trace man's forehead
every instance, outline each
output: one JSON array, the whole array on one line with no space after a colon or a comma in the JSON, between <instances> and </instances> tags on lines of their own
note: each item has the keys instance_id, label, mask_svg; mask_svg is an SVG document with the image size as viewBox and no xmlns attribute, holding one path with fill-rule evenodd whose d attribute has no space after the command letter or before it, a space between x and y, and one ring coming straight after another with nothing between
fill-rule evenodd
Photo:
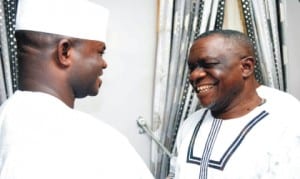
<instances>
[{"instance_id":1,"label":"man's forehead","mask_svg":"<svg viewBox=\"0 0 300 179\"><path fill-rule=\"evenodd\" d=\"M202 38L201 38L195 41L193 45L190 50L189 57L190 60L203 59L214 59L219 58L230 55L236 54L235 49L236 49L231 42L221 36L210 36Z\"/></svg>"},{"instance_id":2,"label":"man's forehead","mask_svg":"<svg viewBox=\"0 0 300 179\"><path fill-rule=\"evenodd\" d=\"M106 44L104 42L91 40L84 40L82 41L86 43L84 44L91 46L91 47L103 50L107 49L106 48Z\"/></svg>"},{"instance_id":3,"label":"man's forehead","mask_svg":"<svg viewBox=\"0 0 300 179\"><path fill-rule=\"evenodd\" d=\"M204 37L196 40L193 44L190 49L190 52L201 51L219 50L221 50L221 52L224 48L226 49L232 47L230 42L229 42L224 38L221 36L207 36L209 37Z\"/></svg>"}]
</instances>

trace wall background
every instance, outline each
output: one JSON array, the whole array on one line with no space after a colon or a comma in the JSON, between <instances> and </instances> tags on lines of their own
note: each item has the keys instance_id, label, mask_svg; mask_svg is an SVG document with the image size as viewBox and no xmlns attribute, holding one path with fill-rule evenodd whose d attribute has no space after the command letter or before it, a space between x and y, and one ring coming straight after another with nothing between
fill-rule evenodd
<instances>
[{"instance_id":1,"label":"wall background","mask_svg":"<svg viewBox=\"0 0 300 179\"><path fill-rule=\"evenodd\" d=\"M103 83L98 95L95 97L89 97L77 100L75 104L75 108L89 113L110 124L122 133L126 135L148 166L150 166L150 159L151 139L145 134L139 134L139 129L136 122L138 116L142 116L150 123L152 116L152 104L154 73L156 41L156 1L150 0L123 0L119 1L109 0L92 0L98 3L109 9L110 13L110 17L109 21L106 48L104 58L108 64L108 68L104 70L102 78Z\"/></svg>"},{"instance_id":2,"label":"wall background","mask_svg":"<svg viewBox=\"0 0 300 179\"><path fill-rule=\"evenodd\" d=\"M300 15L300 1L298 0L287 0L285 1L286 5L286 25L285 29L286 33L287 52L288 56L287 67L287 91L291 93L300 100L300 56L299 52L300 48L300 23L299 19Z\"/></svg>"}]
</instances>

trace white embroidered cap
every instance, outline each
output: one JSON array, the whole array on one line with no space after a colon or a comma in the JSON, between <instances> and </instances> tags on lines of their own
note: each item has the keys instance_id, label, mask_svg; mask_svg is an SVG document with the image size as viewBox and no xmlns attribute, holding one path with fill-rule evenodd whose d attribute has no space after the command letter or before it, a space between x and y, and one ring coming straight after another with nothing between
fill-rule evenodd
<instances>
[{"instance_id":1,"label":"white embroidered cap","mask_svg":"<svg viewBox=\"0 0 300 179\"><path fill-rule=\"evenodd\" d=\"M95 3L91 2L87 0L19 0L18 5L16 20L16 30L26 30L50 33L55 34L68 36L83 39L101 41L105 43L108 20L109 11L105 8Z\"/></svg>"}]
</instances>

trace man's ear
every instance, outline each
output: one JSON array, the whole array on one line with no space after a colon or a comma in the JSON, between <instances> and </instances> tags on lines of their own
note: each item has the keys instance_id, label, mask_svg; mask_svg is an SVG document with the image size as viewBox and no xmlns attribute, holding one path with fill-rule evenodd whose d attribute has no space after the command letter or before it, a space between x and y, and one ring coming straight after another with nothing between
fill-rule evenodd
<instances>
[{"instance_id":1,"label":"man's ear","mask_svg":"<svg viewBox=\"0 0 300 179\"><path fill-rule=\"evenodd\" d=\"M66 67L70 66L71 62L71 49L72 45L70 41L67 39L64 39L60 40L57 46L58 46L57 54L57 58L59 65Z\"/></svg>"},{"instance_id":2,"label":"man's ear","mask_svg":"<svg viewBox=\"0 0 300 179\"><path fill-rule=\"evenodd\" d=\"M246 78L250 76L254 73L255 67L255 61L254 57L250 56L249 56L247 57L246 57L242 59L241 60L242 74L244 78Z\"/></svg>"}]
</instances>

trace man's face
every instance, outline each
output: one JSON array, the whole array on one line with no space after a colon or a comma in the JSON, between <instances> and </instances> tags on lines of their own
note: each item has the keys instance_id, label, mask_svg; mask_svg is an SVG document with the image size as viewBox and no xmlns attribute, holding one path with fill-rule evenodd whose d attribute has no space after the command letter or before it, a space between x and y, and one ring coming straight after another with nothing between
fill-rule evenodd
<instances>
[{"instance_id":1,"label":"man's face","mask_svg":"<svg viewBox=\"0 0 300 179\"><path fill-rule=\"evenodd\" d=\"M240 58L237 54L238 48L235 48L233 44L228 40L219 35L212 35L207 37L201 38L196 41L191 48L188 61L189 71L190 69L190 75L189 79L196 92L202 106L207 107L216 112L221 113L231 108L231 105L234 100L238 100L237 96L243 88L243 79L241 66L240 62Z\"/></svg>"},{"instance_id":2,"label":"man's face","mask_svg":"<svg viewBox=\"0 0 300 179\"><path fill-rule=\"evenodd\" d=\"M98 94L99 89L102 83L101 79L99 77L103 74L103 70L108 66L102 56L105 50L105 44L101 42L96 41L92 41L86 40L87 41L82 41L82 43L74 48L72 69L71 74L71 84L76 98L80 98L84 97L88 95L94 96Z\"/></svg>"}]
</instances>

